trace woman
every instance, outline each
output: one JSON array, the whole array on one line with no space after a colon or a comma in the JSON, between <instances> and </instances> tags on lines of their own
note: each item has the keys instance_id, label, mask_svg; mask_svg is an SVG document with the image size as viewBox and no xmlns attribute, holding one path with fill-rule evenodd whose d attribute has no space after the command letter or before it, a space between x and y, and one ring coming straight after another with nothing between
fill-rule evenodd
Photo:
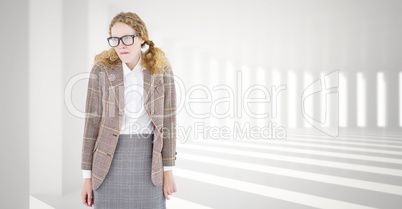
<instances>
[{"instance_id":1,"label":"woman","mask_svg":"<svg viewBox=\"0 0 402 209\"><path fill-rule=\"evenodd\" d=\"M107 40L111 48L95 56L95 64L91 71L88 87L86 106L86 117L83 142L81 167L85 180L81 195L84 204L88 206L94 205L96 209L143 208L166 208L166 199L171 199L167 196L177 191L172 171L176 158L176 91L171 66L163 51L154 46L153 42L148 39L148 33L144 23L137 14L120 12L112 20L109 27L109 36ZM141 49L146 44L150 46L144 53Z\"/></svg>"}]
</instances>

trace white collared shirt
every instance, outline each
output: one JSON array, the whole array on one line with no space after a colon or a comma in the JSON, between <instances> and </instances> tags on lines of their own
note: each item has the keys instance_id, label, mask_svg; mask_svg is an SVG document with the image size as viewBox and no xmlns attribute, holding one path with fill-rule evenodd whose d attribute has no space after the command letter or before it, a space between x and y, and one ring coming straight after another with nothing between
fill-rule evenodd
<instances>
[{"instance_id":1,"label":"white collared shirt","mask_svg":"<svg viewBox=\"0 0 402 209\"><path fill-rule=\"evenodd\" d=\"M149 133L153 133L154 125L144 106L144 94L143 90L144 82L143 69L140 64L142 60L141 55L140 58L133 70L130 70L126 63L122 62L122 66L124 74L124 93L125 107L123 123L120 134L130 134Z\"/></svg>"},{"instance_id":2,"label":"white collared shirt","mask_svg":"<svg viewBox=\"0 0 402 209\"><path fill-rule=\"evenodd\" d=\"M128 134L149 133L153 133L154 125L150 117L147 113L144 106L144 94L143 90L144 80L143 71L146 69L141 67L142 55L140 55L140 58L133 70L130 70L126 63L122 62L122 66L124 74L124 90L125 109L124 114L123 123L120 134ZM91 170L83 170L83 178L91 178ZM164 166L164 171L171 170L173 166Z\"/></svg>"}]
</instances>

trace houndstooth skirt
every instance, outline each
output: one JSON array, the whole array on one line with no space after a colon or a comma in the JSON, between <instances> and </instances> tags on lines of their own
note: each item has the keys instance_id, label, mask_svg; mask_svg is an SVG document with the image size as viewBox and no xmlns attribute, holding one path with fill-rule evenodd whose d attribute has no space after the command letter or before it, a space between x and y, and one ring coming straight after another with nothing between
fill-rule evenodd
<instances>
[{"instance_id":1,"label":"houndstooth skirt","mask_svg":"<svg viewBox=\"0 0 402 209\"><path fill-rule=\"evenodd\" d=\"M120 134L114 156L109 171L104 180L98 189L93 191L94 209L166 209L166 200L163 193L163 185L159 186L155 186L151 180L151 171L153 140L153 133L147 134Z\"/></svg>"}]
</instances>

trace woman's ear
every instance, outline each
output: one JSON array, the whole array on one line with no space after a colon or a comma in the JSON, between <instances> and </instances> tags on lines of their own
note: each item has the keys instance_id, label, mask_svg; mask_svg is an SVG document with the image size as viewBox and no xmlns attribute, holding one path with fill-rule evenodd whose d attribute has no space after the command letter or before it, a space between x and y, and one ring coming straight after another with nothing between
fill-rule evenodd
<instances>
[{"instance_id":1,"label":"woman's ear","mask_svg":"<svg viewBox=\"0 0 402 209\"><path fill-rule=\"evenodd\" d=\"M139 37L140 41L141 41L141 45L142 45L146 42L145 41L143 38Z\"/></svg>"}]
</instances>

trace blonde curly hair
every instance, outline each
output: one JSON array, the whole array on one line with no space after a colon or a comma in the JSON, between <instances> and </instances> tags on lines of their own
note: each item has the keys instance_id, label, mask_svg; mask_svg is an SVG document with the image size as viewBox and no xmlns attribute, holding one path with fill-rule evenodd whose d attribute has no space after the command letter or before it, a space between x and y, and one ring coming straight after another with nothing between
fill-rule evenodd
<instances>
[{"instance_id":1,"label":"blonde curly hair","mask_svg":"<svg viewBox=\"0 0 402 209\"><path fill-rule=\"evenodd\" d=\"M148 32L145 24L141 18L135 13L129 12L119 12L112 20L109 26L109 35L112 36L111 29L115 23L120 22L124 23L128 25L132 28L138 33L140 33L141 38L146 41L141 45L141 49L148 43L149 47L143 54L141 66L145 68L149 68L152 75L160 73L164 71L169 64L169 62L164 53L160 48L155 47L153 41L150 41L148 37ZM94 61L96 66L97 65L110 67L119 62L120 59L114 48L110 48L109 50L105 50L95 56Z\"/></svg>"}]
</instances>

